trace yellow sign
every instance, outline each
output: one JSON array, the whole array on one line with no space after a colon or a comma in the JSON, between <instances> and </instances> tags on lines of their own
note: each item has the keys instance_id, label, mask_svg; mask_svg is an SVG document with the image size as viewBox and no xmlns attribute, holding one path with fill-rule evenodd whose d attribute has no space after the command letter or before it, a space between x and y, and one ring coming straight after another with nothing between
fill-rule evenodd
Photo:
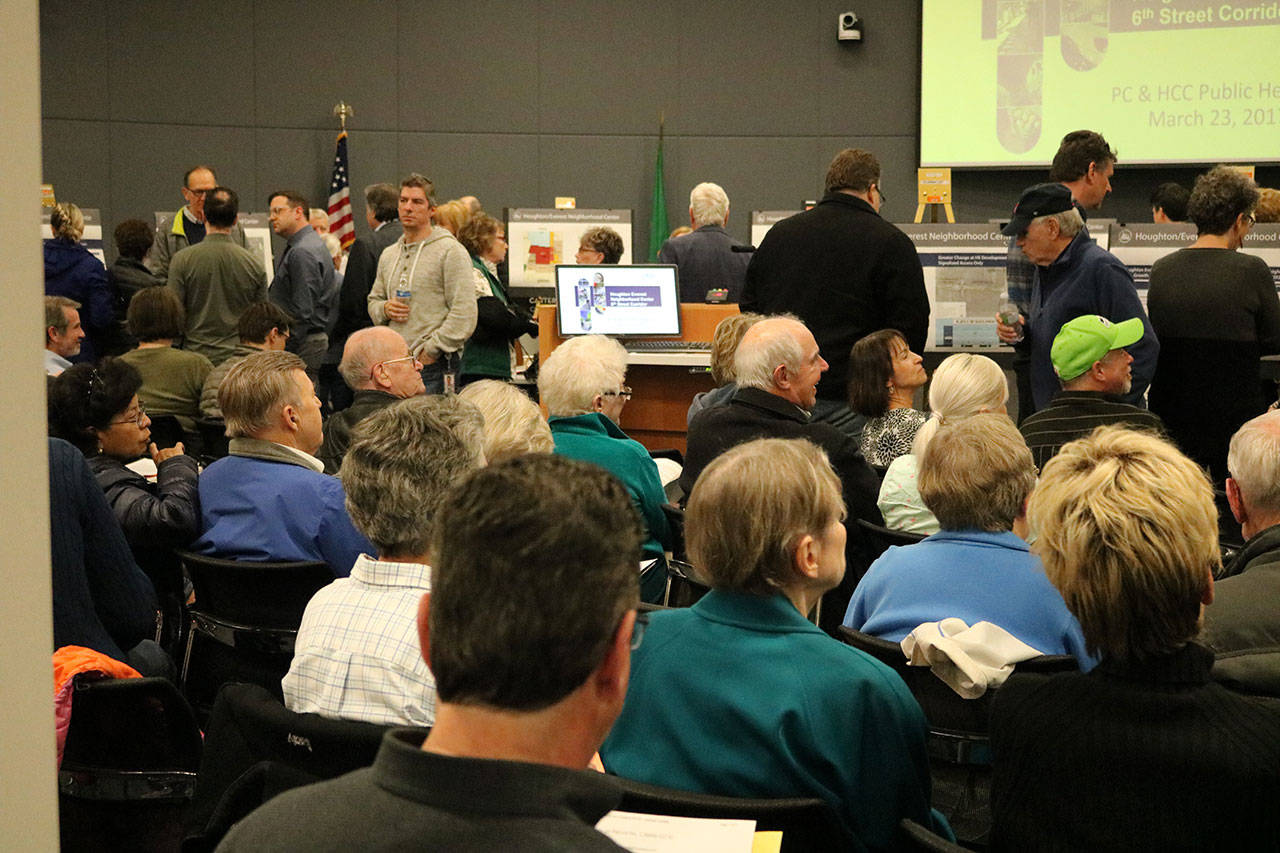
<instances>
[{"instance_id":1,"label":"yellow sign","mask_svg":"<svg viewBox=\"0 0 1280 853\"><path fill-rule=\"evenodd\" d=\"M41 184L41 208L52 208L56 206L56 201L53 184Z\"/></svg>"},{"instance_id":2,"label":"yellow sign","mask_svg":"<svg viewBox=\"0 0 1280 853\"><path fill-rule=\"evenodd\" d=\"M1234 165L1231 167L1244 174L1251 179L1256 179L1256 173L1255 175L1256 165Z\"/></svg>"},{"instance_id":3,"label":"yellow sign","mask_svg":"<svg viewBox=\"0 0 1280 853\"><path fill-rule=\"evenodd\" d=\"M555 209L576 209L576 197L555 197Z\"/></svg>"},{"instance_id":4,"label":"yellow sign","mask_svg":"<svg viewBox=\"0 0 1280 853\"><path fill-rule=\"evenodd\" d=\"M952 200L951 168L919 168L918 173L918 204L950 204Z\"/></svg>"}]
</instances>

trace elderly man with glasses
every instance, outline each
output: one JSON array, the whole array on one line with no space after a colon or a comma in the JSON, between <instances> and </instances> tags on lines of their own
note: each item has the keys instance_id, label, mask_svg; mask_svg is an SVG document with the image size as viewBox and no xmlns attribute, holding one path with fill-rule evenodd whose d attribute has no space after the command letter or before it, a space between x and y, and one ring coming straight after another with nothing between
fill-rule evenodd
<instances>
[{"instance_id":1,"label":"elderly man with glasses","mask_svg":"<svg viewBox=\"0 0 1280 853\"><path fill-rule=\"evenodd\" d=\"M324 427L324 441L318 455L325 466L325 473L337 474L351 439L351 433L355 426L370 415L400 400L425 394L425 388L421 373L422 363L409 352L405 339L386 326L374 326L355 332L348 338L339 367L340 374L354 393L352 405L328 418Z\"/></svg>"}]
</instances>

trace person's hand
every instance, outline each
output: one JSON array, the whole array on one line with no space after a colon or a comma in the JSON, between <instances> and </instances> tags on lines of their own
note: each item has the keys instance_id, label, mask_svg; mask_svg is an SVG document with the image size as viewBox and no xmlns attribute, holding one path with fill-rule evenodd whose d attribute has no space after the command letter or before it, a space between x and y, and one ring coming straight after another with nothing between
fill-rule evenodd
<instances>
[{"instance_id":1,"label":"person's hand","mask_svg":"<svg viewBox=\"0 0 1280 853\"><path fill-rule=\"evenodd\" d=\"M410 305L393 298L388 300L385 304L384 308L387 318L392 321L401 322L408 320L410 315Z\"/></svg>"},{"instance_id":2,"label":"person's hand","mask_svg":"<svg viewBox=\"0 0 1280 853\"><path fill-rule=\"evenodd\" d=\"M182 442L178 442L172 447L159 450L153 441L149 446L149 452L153 460L157 466L164 461L176 456L183 455L185 452L184 446Z\"/></svg>"},{"instance_id":3,"label":"person's hand","mask_svg":"<svg viewBox=\"0 0 1280 853\"><path fill-rule=\"evenodd\" d=\"M428 365L433 364L438 360L438 356L432 356L427 353L425 349L421 349L416 355L417 359L424 367Z\"/></svg>"},{"instance_id":4,"label":"person's hand","mask_svg":"<svg viewBox=\"0 0 1280 853\"><path fill-rule=\"evenodd\" d=\"M1021 339L1025 322L1025 317L1019 314L1019 322L1015 325L1008 325L1002 322L997 315L996 319L998 336L1003 343L1010 344L1017 343Z\"/></svg>"}]
</instances>

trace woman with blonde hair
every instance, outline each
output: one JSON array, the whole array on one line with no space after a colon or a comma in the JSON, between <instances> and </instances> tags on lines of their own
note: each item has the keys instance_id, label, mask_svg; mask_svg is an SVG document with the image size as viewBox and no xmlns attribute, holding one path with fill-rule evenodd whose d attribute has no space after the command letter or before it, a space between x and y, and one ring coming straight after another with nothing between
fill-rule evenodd
<instances>
[{"instance_id":1,"label":"woman with blonde hair","mask_svg":"<svg viewBox=\"0 0 1280 853\"><path fill-rule=\"evenodd\" d=\"M940 530L939 522L921 500L917 482L918 460L930 441L940 428L983 412L1005 413L1009 395L1007 380L1003 370L989 357L967 353L948 356L937 368L928 392L930 417L915 433L910 453L896 458L889 466L880 489L878 504L888 528L914 533L932 534Z\"/></svg>"},{"instance_id":2,"label":"woman with blonde hair","mask_svg":"<svg viewBox=\"0 0 1280 853\"><path fill-rule=\"evenodd\" d=\"M446 229L456 237L471 218L472 214L470 207L457 200L451 200L436 207L433 216L435 224Z\"/></svg>"},{"instance_id":3,"label":"woman with blonde hair","mask_svg":"<svg viewBox=\"0 0 1280 853\"><path fill-rule=\"evenodd\" d=\"M1215 571L1219 568L1218 519L1211 485L1203 470L1169 443L1144 432L1103 426L1086 438L1067 443L1046 465L1028 506L1028 521L1038 535L1033 551L1041 557L1047 575L1079 621L1087 645L1101 660L1089 673L1015 674L998 690L989 724L994 758L991 798L993 850L1043 849L1049 845L1088 851L1276 849L1280 838L1280 704L1231 691L1212 679L1213 653L1198 642L1204 608L1212 609Z\"/></svg>"},{"instance_id":4,"label":"woman with blonde hair","mask_svg":"<svg viewBox=\"0 0 1280 853\"><path fill-rule=\"evenodd\" d=\"M93 362L103 351L104 338L110 331L114 318L113 301L105 267L81 242L85 224L81 209L73 203L57 204L50 214L50 225L54 237L44 240L45 296L63 296L80 303L79 316L86 335L76 362Z\"/></svg>"}]
</instances>

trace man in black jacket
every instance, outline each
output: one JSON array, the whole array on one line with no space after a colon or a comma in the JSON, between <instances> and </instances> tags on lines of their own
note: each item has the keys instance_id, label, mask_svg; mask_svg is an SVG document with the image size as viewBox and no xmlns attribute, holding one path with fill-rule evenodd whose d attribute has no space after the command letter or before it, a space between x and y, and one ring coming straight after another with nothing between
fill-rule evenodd
<instances>
[{"instance_id":1,"label":"man in black jacket","mask_svg":"<svg viewBox=\"0 0 1280 853\"><path fill-rule=\"evenodd\" d=\"M845 149L835 156L826 175L826 195L816 207L779 222L767 234L748 266L741 310L767 314L788 312L797 315L813 333L829 369L818 385L814 419L831 422L857 439L865 419L853 413L847 404L848 360L851 345L866 335L887 327L900 330L912 351L922 352L927 338L930 308L918 255L909 237L878 214L884 199L880 186L880 165L872 153L857 149Z\"/></svg>"},{"instance_id":2,"label":"man in black jacket","mask_svg":"<svg viewBox=\"0 0 1280 853\"><path fill-rule=\"evenodd\" d=\"M350 248L340 293L338 318L331 337L330 346L340 352L348 337L355 331L373 325L368 312L367 298L376 277L378 261L383 250L397 241L404 234L398 218L398 189L390 183L376 183L365 188L366 220L371 232L356 239ZM339 381L329 392L334 411L339 411L351 405L353 392Z\"/></svg>"},{"instance_id":3,"label":"man in black jacket","mask_svg":"<svg viewBox=\"0 0 1280 853\"><path fill-rule=\"evenodd\" d=\"M759 438L803 438L823 449L842 484L842 494L848 512L845 580L823 598L824 627L837 627L859 578L869 565L869 543L853 521L859 517L878 525L884 524L876 503L880 480L861 455L858 441L829 423L811 423L819 379L828 367L810 330L794 319L775 317L758 322L744 335L735 355L734 366L739 388L728 403L700 411L689 425L686 455L680 483L686 495L691 493L700 474L713 459L735 446Z\"/></svg>"}]
</instances>

